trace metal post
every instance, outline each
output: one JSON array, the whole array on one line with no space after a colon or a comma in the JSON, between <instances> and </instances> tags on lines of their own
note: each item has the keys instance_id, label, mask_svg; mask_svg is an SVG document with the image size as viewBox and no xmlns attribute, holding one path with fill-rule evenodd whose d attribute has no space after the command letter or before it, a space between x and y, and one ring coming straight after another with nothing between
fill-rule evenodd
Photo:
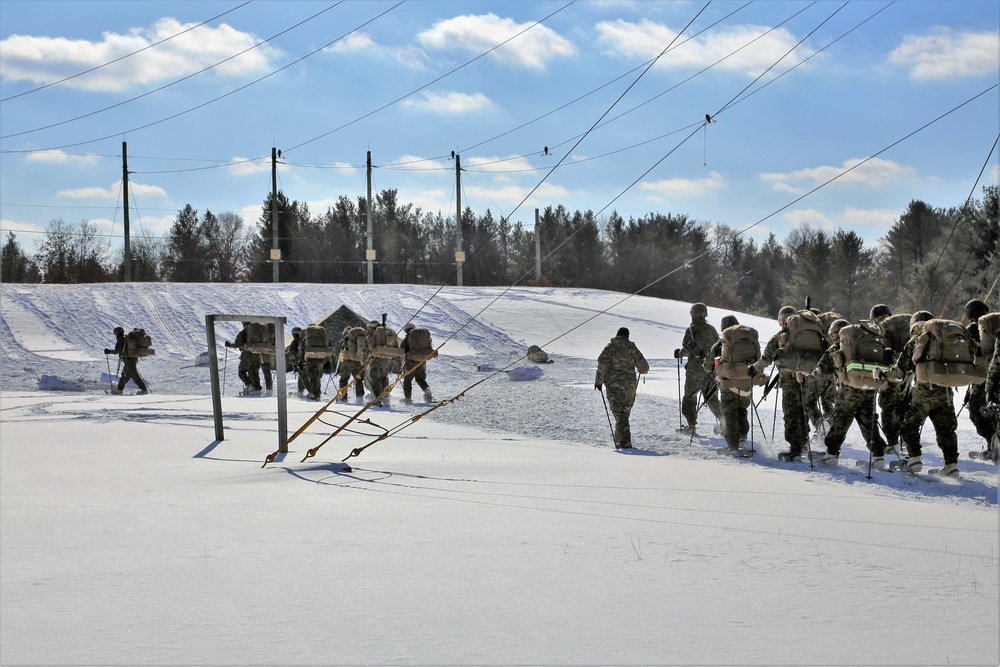
<instances>
[{"instance_id":1,"label":"metal post","mask_svg":"<svg viewBox=\"0 0 1000 667\"><path fill-rule=\"evenodd\" d=\"M540 230L540 226L539 209L535 208L535 226L534 230L535 236L535 278L537 282L541 277L541 253Z\"/></svg>"},{"instance_id":2,"label":"metal post","mask_svg":"<svg viewBox=\"0 0 1000 667\"><path fill-rule=\"evenodd\" d=\"M460 155L455 154L456 168L456 265L457 269L456 276L457 286L461 287L463 284L463 273L462 269L464 261L464 253L462 249L462 221L460 161Z\"/></svg>"},{"instance_id":3,"label":"metal post","mask_svg":"<svg viewBox=\"0 0 1000 667\"><path fill-rule=\"evenodd\" d=\"M366 255L367 265L367 281L369 285L373 284L373 270L374 258L372 204L371 151L367 151L367 203L366 207L367 219L367 251Z\"/></svg>"}]
</instances>

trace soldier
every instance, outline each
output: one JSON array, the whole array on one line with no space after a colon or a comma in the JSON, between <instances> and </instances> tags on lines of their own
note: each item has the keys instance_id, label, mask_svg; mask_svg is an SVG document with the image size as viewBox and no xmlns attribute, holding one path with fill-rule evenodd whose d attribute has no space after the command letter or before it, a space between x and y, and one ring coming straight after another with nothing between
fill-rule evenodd
<instances>
[{"instance_id":1,"label":"soldier","mask_svg":"<svg viewBox=\"0 0 1000 667\"><path fill-rule=\"evenodd\" d=\"M699 396L703 399L717 420L722 420L718 394L713 375L706 372L704 365L707 352L719 339L719 335L713 326L706 321L708 314L707 306L702 303L695 303L690 307L691 324L685 332L681 349L675 350L675 358L689 357L685 367L685 382L682 403L682 414L688 423L680 429L683 434L696 435L696 428ZM724 429L717 425L714 430L717 435Z\"/></svg>"},{"instance_id":2,"label":"soldier","mask_svg":"<svg viewBox=\"0 0 1000 667\"><path fill-rule=\"evenodd\" d=\"M289 346L287 355L290 360L290 367L296 371L297 381L297 393L301 396L305 388L304 378L301 357L303 353L302 329L299 327L293 327L291 331L292 336L292 340Z\"/></svg>"},{"instance_id":3,"label":"soldier","mask_svg":"<svg viewBox=\"0 0 1000 667\"><path fill-rule=\"evenodd\" d=\"M803 449L809 438L809 430L804 411L802 392L794 372L779 368L778 389L781 391L784 433L785 440L790 446L789 451L780 453L778 458L788 461L794 461L800 459ZM786 319L796 314L796 310L790 306L783 306L778 313L778 320L781 330L769 339L762 353L761 359L747 369L753 378L776 360L788 334L786 328Z\"/></svg>"},{"instance_id":4,"label":"soldier","mask_svg":"<svg viewBox=\"0 0 1000 667\"><path fill-rule=\"evenodd\" d=\"M260 366L264 379L264 388L268 391L272 391L273 387L273 371L276 366L275 354L270 354L264 353L260 355ZM275 340L275 326L272 322L267 324L269 336L269 340Z\"/></svg>"},{"instance_id":5,"label":"soldier","mask_svg":"<svg viewBox=\"0 0 1000 667\"><path fill-rule=\"evenodd\" d=\"M881 415L881 424L888 446L898 453L899 431L906 408L906 402L909 397L906 391L907 383L894 383L890 382L886 388L879 391L878 402ZM900 354L909 336L904 334L898 335L895 331L895 326L888 326L900 319L905 319L901 326L908 332L908 321L912 314L906 315L901 314L893 315L889 307L884 304L878 304L871 309L869 319L883 330L886 342L892 351L894 360Z\"/></svg>"},{"instance_id":6,"label":"soldier","mask_svg":"<svg viewBox=\"0 0 1000 667\"><path fill-rule=\"evenodd\" d=\"M242 322L242 328L232 343L226 341L225 346L229 348L235 348L240 350L240 357L238 369L238 375L244 383L243 393L261 392L261 385L259 372L260 366L260 355L245 350L248 335L247 330L249 322Z\"/></svg>"},{"instance_id":7,"label":"soldier","mask_svg":"<svg viewBox=\"0 0 1000 667\"><path fill-rule=\"evenodd\" d=\"M391 366L391 358L376 356L374 352L377 329L381 326L378 321L371 320L366 327L365 350L366 376L373 395L372 400L378 400L377 405L387 406L389 401L388 395L382 396L389 385L388 377Z\"/></svg>"},{"instance_id":8,"label":"soldier","mask_svg":"<svg viewBox=\"0 0 1000 667\"><path fill-rule=\"evenodd\" d=\"M350 339L353 327L348 326L343 329L343 337L341 343L341 353L338 367L340 394L339 402L347 402L348 386L353 380L356 398L360 402L364 396L364 382L360 374L362 368L364 356L363 343L364 337L360 336L353 343ZM358 347L362 349L354 349Z\"/></svg>"},{"instance_id":9,"label":"soldier","mask_svg":"<svg viewBox=\"0 0 1000 667\"><path fill-rule=\"evenodd\" d=\"M630 331L623 326L599 355L594 388L602 392L605 382L608 386L607 394L611 411L616 422L614 436L616 449L632 448L629 421L630 412L634 403L638 381L636 373L644 374L649 371L649 365L634 343L629 340Z\"/></svg>"},{"instance_id":10,"label":"soldier","mask_svg":"<svg viewBox=\"0 0 1000 667\"><path fill-rule=\"evenodd\" d=\"M406 334L400 345L404 352L404 364L402 369L404 373L403 384L404 400L411 401L412 385L415 380L423 393L425 401L431 402L433 397L426 379L426 360L434 351L430 344L429 332L425 338L426 329L421 328L416 336L417 340L416 344L411 343L411 333L417 327L412 323L407 323L402 331Z\"/></svg>"},{"instance_id":11,"label":"soldier","mask_svg":"<svg viewBox=\"0 0 1000 667\"><path fill-rule=\"evenodd\" d=\"M995 345L984 390L985 396L985 404L982 411L993 419L994 427L1000 431L1000 351L1000 345ZM995 430L995 434L989 444L984 456L988 460L998 463L998 455L997 430Z\"/></svg>"},{"instance_id":12,"label":"soldier","mask_svg":"<svg viewBox=\"0 0 1000 667\"><path fill-rule=\"evenodd\" d=\"M720 410L725 428L724 434L729 454L740 454L746 451L746 445L749 428L748 413L752 396L750 390L742 390L735 386L729 387L725 381L717 378L720 397ZM706 372L716 374L716 358L723 358L723 339L721 338L711 348L704 362ZM721 326L724 336L727 329L739 325L737 318L732 315L722 317ZM759 357L759 348L756 344L757 332L753 331L753 346L757 351L754 357ZM739 368L746 369L746 361Z\"/></svg>"},{"instance_id":13,"label":"soldier","mask_svg":"<svg viewBox=\"0 0 1000 667\"><path fill-rule=\"evenodd\" d=\"M906 447L909 457L901 466L905 471L918 472L922 469L920 435L924 421L929 417L934 427L937 444L941 450L945 464L941 471L941 475L958 476L957 420L952 389L916 381L911 390L911 401L901 426L900 435ZM929 311L917 311L911 318L911 337L893 365L884 374L890 381L903 382L915 375L916 363L912 360L917 338L926 322L934 318ZM876 371L876 376L884 375Z\"/></svg>"},{"instance_id":14,"label":"soldier","mask_svg":"<svg viewBox=\"0 0 1000 667\"><path fill-rule=\"evenodd\" d=\"M137 367L138 358L127 356L127 343L124 329L116 326L113 331L116 338L116 343L114 349L104 349L105 355L118 354L120 359L121 371L117 387L111 390L112 394L121 395L127 383L132 380L139 389L138 394L143 395L148 393L148 388L139 373Z\"/></svg>"},{"instance_id":15,"label":"soldier","mask_svg":"<svg viewBox=\"0 0 1000 667\"><path fill-rule=\"evenodd\" d=\"M985 384L971 384L968 390L967 397L969 416L975 427L978 434L986 440L988 448L992 448L992 442L995 432L995 423L993 418L982 413L986 402ZM972 299L965 305L965 315L970 322L969 329L971 337L979 343L983 344L983 337L979 320L990 312L989 308L986 303L978 299ZM989 362L985 358L982 362ZM988 353L994 350L987 350Z\"/></svg>"},{"instance_id":16,"label":"soldier","mask_svg":"<svg viewBox=\"0 0 1000 667\"><path fill-rule=\"evenodd\" d=\"M852 422L856 421L872 454L872 466L878 470L885 470L884 456L886 444L874 421L875 391L850 386L844 377L840 376L829 429L825 436L826 453L819 458L820 463L832 467L838 466L841 447ZM848 320L840 319L831 323L827 338L835 342L824 352L812 373L798 372L795 377L802 383L810 376L817 378L834 378L838 376L838 370L834 361L841 347L839 333L842 328L849 325Z\"/></svg>"}]
</instances>

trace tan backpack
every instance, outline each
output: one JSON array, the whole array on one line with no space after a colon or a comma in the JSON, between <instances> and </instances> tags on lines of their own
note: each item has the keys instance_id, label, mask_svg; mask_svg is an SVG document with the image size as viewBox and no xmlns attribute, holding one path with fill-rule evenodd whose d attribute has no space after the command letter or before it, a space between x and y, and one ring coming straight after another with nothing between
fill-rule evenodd
<instances>
[{"instance_id":1,"label":"tan backpack","mask_svg":"<svg viewBox=\"0 0 1000 667\"><path fill-rule=\"evenodd\" d=\"M434 358L438 356L437 352L433 347L431 334L428 329L421 327L415 327L409 331L406 338L408 350L407 355L407 360L422 361L429 358Z\"/></svg>"},{"instance_id":2,"label":"tan backpack","mask_svg":"<svg viewBox=\"0 0 1000 667\"><path fill-rule=\"evenodd\" d=\"M273 354L275 351L275 344L273 332L269 328L267 324L260 322L249 322L246 328L247 339L242 351L253 353L269 353Z\"/></svg>"},{"instance_id":3,"label":"tan backpack","mask_svg":"<svg viewBox=\"0 0 1000 667\"><path fill-rule=\"evenodd\" d=\"M901 313L886 318L878 325L882 332L887 346L897 355L901 352L911 337L910 328L910 324L911 314Z\"/></svg>"},{"instance_id":4,"label":"tan backpack","mask_svg":"<svg viewBox=\"0 0 1000 667\"><path fill-rule=\"evenodd\" d=\"M743 395L748 395L754 384L761 385L765 383L767 378L763 373L751 378L748 373L748 366L760 359L761 354L759 342L759 335L756 329L743 325L735 325L722 330L720 356L715 359L715 374L719 380L720 388L735 391Z\"/></svg>"},{"instance_id":5,"label":"tan backpack","mask_svg":"<svg viewBox=\"0 0 1000 667\"><path fill-rule=\"evenodd\" d=\"M842 383L853 388L865 390L874 390L877 385L872 372L877 368L885 370L890 364L891 351L888 351L884 337L880 328L872 322L863 320L856 324L847 325L841 328L839 333L840 349L834 359ZM884 390L888 384L883 380L878 383L878 390Z\"/></svg>"},{"instance_id":6,"label":"tan backpack","mask_svg":"<svg viewBox=\"0 0 1000 667\"><path fill-rule=\"evenodd\" d=\"M1000 332L1000 312L992 312L978 318L977 323L979 332L980 346L983 353L983 357L988 360L992 358L998 335Z\"/></svg>"},{"instance_id":7,"label":"tan backpack","mask_svg":"<svg viewBox=\"0 0 1000 667\"><path fill-rule=\"evenodd\" d=\"M403 356L404 352L399 346L398 338L394 329L386 325L379 325L373 329L371 333L367 335L366 341L370 355L376 358L390 359Z\"/></svg>"},{"instance_id":8,"label":"tan backpack","mask_svg":"<svg viewBox=\"0 0 1000 667\"><path fill-rule=\"evenodd\" d=\"M302 334L303 354L306 359L323 359L332 356L335 351L329 344L327 332L323 326L315 324L310 324L303 329Z\"/></svg>"},{"instance_id":9,"label":"tan backpack","mask_svg":"<svg viewBox=\"0 0 1000 667\"><path fill-rule=\"evenodd\" d=\"M124 357L129 358L140 358L154 355L155 351L151 346L151 337L141 328L135 328L126 335L126 344L124 348Z\"/></svg>"},{"instance_id":10,"label":"tan backpack","mask_svg":"<svg viewBox=\"0 0 1000 667\"><path fill-rule=\"evenodd\" d=\"M916 378L917 382L946 387L961 387L973 384L983 384L986 380L988 361L979 356L979 347L965 327L956 321L941 319L932 319L924 323L922 331L916 341L912 358L916 368Z\"/></svg>"},{"instance_id":11,"label":"tan backpack","mask_svg":"<svg viewBox=\"0 0 1000 667\"><path fill-rule=\"evenodd\" d=\"M785 326L775 363L782 371L795 373L799 371L809 373L814 369L823 353L828 346L821 321L817 315L808 310L801 310L785 319Z\"/></svg>"}]
</instances>

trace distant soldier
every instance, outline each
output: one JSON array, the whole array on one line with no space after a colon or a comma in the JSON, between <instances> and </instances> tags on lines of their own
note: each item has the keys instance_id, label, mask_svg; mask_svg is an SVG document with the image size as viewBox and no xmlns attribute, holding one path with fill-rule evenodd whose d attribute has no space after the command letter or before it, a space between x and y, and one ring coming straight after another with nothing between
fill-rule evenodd
<instances>
[{"instance_id":1,"label":"distant soldier","mask_svg":"<svg viewBox=\"0 0 1000 667\"><path fill-rule=\"evenodd\" d=\"M1000 433L1000 345L996 345L989 366L987 380L985 384L985 404L981 412L992 418L994 422L995 434ZM997 441L998 435L994 435L984 456L996 464L998 461L998 453L1000 449Z\"/></svg>"},{"instance_id":2,"label":"distant soldier","mask_svg":"<svg viewBox=\"0 0 1000 667\"><path fill-rule=\"evenodd\" d=\"M649 372L649 366L643 355L629 338L630 332L623 326L599 355L594 388L603 392L603 386L607 383L607 393L610 409L616 422L614 436L615 448L632 448L629 417L635 398L638 381L636 373L644 374Z\"/></svg>"},{"instance_id":3,"label":"distant soldier","mask_svg":"<svg viewBox=\"0 0 1000 667\"><path fill-rule=\"evenodd\" d=\"M913 472L922 470L920 433L925 420L929 418L934 428L937 444L941 450L945 464L941 471L941 475L958 476L957 416L954 405L954 394L950 387L937 386L926 382L916 382L911 390L912 398L901 427L900 435L906 447L909 457L903 465L903 469ZM927 321L934 318L929 311L917 311L911 318L911 337L893 365L885 374L892 382L905 382L915 376L916 364L913 359L917 339Z\"/></svg>"},{"instance_id":4,"label":"distant soldier","mask_svg":"<svg viewBox=\"0 0 1000 667\"><path fill-rule=\"evenodd\" d=\"M429 331L425 328L409 323L404 326L405 336L400 345L404 352L404 360L403 371L405 375L403 381L404 400L411 401L412 385L414 380L422 391L425 401L430 402L434 399L426 379L426 360L437 356L437 352L433 348Z\"/></svg>"},{"instance_id":5,"label":"distant soldier","mask_svg":"<svg viewBox=\"0 0 1000 667\"><path fill-rule=\"evenodd\" d=\"M104 355L118 354L120 359L121 371L117 387L111 390L112 394L122 395L127 383L132 380L139 389L138 394L143 395L148 393L148 388L139 373L137 367L138 358L128 355L128 347L124 329L116 326L113 331L116 338L116 343L114 349L104 349Z\"/></svg>"},{"instance_id":6,"label":"distant soldier","mask_svg":"<svg viewBox=\"0 0 1000 667\"><path fill-rule=\"evenodd\" d=\"M273 387L273 372L276 367L275 354L261 353L260 367L264 380L264 388L270 392ZM270 341L275 340L275 327L274 323L268 323L267 326Z\"/></svg>"},{"instance_id":7,"label":"distant soldier","mask_svg":"<svg viewBox=\"0 0 1000 667\"><path fill-rule=\"evenodd\" d=\"M289 346L287 355L291 362L289 367L295 370L297 378L297 392L300 396L305 390L302 361L302 356L304 352L302 337L302 329L299 327L293 327L291 331L292 336L292 340Z\"/></svg>"},{"instance_id":8,"label":"distant soldier","mask_svg":"<svg viewBox=\"0 0 1000 667\"><path fill-rule=\"evenodd\" d=\"M879 391L878 402L881 415L881 425L888 446L898 453L899 432L910 396L909 388L912 383L903 382L899 383L890 382L886 388ZM881 329L894 359L901 353L910 336L909 321L913 313L901 313L893 314L886 304L877 304L871 310L869 319Z\"/></svg>"},{"instance_id":9,"label":"distant soldier","mask_svg":"<svg viewBox=\"0 0 1000 667\"><path fill-rule=\"evenodd\" d=\"M259 392L262 388L259 374L260 366L260 355L246 350L248 339L247 328L250 322L242 322L242 328L232 343L225 341L225 347L240 349L240 357L238 369L238 374L244 385L243 393Z\"/></svg>"},{"instance_id":10,"label":"distant soldier","mask_svg":"<svg viewBox=\"0 0 1000 667\"><path fill-rule=\"evenodd\" d=\"M365 328L348 326L344 328L340 348L339 363L337 369L339 376L340 402L348 402L348 387L353 380L355 395L359 401L363 399L365 391L363 378L361 374L365 352L364 348Z\"/></svg>"},{"instance_id":11,"label":"distant soldier","mask_svg":"<svg viewBox=\"0 0 1000 667\"><path fill-rule=\"evenodd\" d=\"M386 325L386 315L382 314L382 324L374 320L370 321L366 330L366 337L365 341L366 353L367 376L369 385L377 405L388 406L389 398L387 391L390 385L388 378L393 359L402 356L403 352L399 347L396 333L392 328Z\"/></svg>"},{"instance_id":12,"label":"distant soldier","mask_svg":"<svg viewBox=\"0 0 1000 667\"><path fill-rule=\"evenodd\" d=\"M719 335L713 326L706 321L708 314L707 306L702 303L695 303L690 307L691 324L685 332L681 348L674 353L675 358L689 357L685 367L685 382L682 403L682 414L688 423L681 428L681 432L691 435L696 434L696 429L699 397L703 399L717 420L722 420L718 394L713 375L706 372L704 366L708 351L719 339ZM714 430L718 434L725 429L718 425Z\"/></svg>"}]
</instances>

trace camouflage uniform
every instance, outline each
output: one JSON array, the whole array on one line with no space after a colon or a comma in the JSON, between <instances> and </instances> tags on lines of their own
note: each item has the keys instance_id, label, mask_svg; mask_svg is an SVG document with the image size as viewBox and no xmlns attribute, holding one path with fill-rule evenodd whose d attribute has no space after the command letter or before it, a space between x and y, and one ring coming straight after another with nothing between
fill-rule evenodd
<instances>
[{"instance_id":1,"label":"camouflage uniform","mask_svg":"<svg viewBox=\"0 0 1000 667\"><path fill-rule=\"evenodd\" d=\"M809 439L809 430L804 411L802 388L797 381L794 373L778 369L779 375L777 388L781 391L784 433L784 439L790 445L790 455L799 455ZM783 330L770 338L764 349L760 360L753 365L757 373L761 372L774 361L787 333Z\"/></svg>"},{"instance_id":2,"label":"camouflage uniform","mask_svg":"<svg viewBox=\"0 0 1000 667\"><path fill-rule=\"evenodd\" d=\"M874 423L875 397L875 390L865 390L852 387L842 382L839 383L833 411L830 418L830 427L824 442L828 453L839 457L841 448L852 422L856 421L874 458L883 458L886 444ZM817 367L807 378L811 376L815 378L825 377L831 380L838 375L834 363L834 354L840 350L840 343L838 342L828 348L818 362Z\"/></svg>"},{"instance_id":3,"label":"camouflage uniform","mask_svg":"<svg viewBox=\"0 0 1000 667\"><path fill-rule=\"evenodd\" d=\"M710 411L718 420L721 416L721 412L718 392L715 388L714 376L705 371L704 365L706 354L719 339L719 334L713 326L700 317L693 317L692 322L685 333L681 347L682 356L690 358L685 366L685 375L684 394L682 400L682 414L690 427L697 423L697 416L699 396L707 399L706 403Z\"/></svg>"},{"instance_id":4,"label":"camouflage uniform","mask_svg":"<svg viewBox=\"0 0 1000 667\"><path fill-rule=\"evenodd\" d=\"M245 325L236 336L233 343L230 347L236 348L241 351L238 369L238 374L240 378L244 383L245 387L260 391L261 385L259 372L260 368L260 355L258 354L249 352L244 349L247 343L247 331Z\"/></svg>"},{"instance_id":5,"label":"camouflage uniform","mask_svg":"<svg viewBox=\"0 0 1000 667\"><path fill-rule=\"evenodd\" d=\"M116 387L116 393L122 393L129 380L132 380L138 388L140 393L148 393L148 388L138 371L137 365L138 359L134 357L129 357L124 354L127 347L127 340L123 330L121 330L121 334L116 333L116 342L115 347L111 350L105 350L105 354L115 354L119 355L121 366L121 370L118 383Z\"/></svg>"},{"instance_id":6,"label":"camouflage uniform","mask_svg":"<svg viewBox=\"0 0 1000 667\"><path fill-rule=\"evenodd\" d=\"M404 364L402 370L406 374L403 380L403 385L404 399L410 400L412 393L412 385L414 380L423 392L427 400L431 400L430 388L426 380L426 362L422 359L418 359L410 357L409 344L409 331L407 331L407 335L400 344L404 352Z\"/></svg>"},{"instance_id":7,"label":"camouflage uniform","mask_svg":"<svg viewBox=\"0 0 1000 667\"><path fill-rule=\"evenodd\" d=\"M367 365L366 372L366 377L372 391L374 398L378 399L387 388L389 384L388 376L390 371L392 360L387 358L371 357L371 351L369 348L368 339L377 327L370 324L367 329L365 348L365 357Z\"/></svg>"},{"instance_id":8,"label":"camouflage uniform","mask_svg":"<svg viewBox=\"0 0 1000 667\"><path fill-rule=\"evenodd\" d=\"M989 446L996 430L996 425L992 416L983 414L983 408L986 404L986 389L985 384L973 384L968 387L967 399L969 416L975 427L978 434L985 439ZM978 343L981 342L978 320L968 326L972 338ZM986 361L981 359L979 363Z\"/></svg>"},{"instance_id":9,"label":"camouflage uniform","mask_svg":"<svg viewBox=\"0 0 1000 667\"><path fill-rule=\"evenodd\" d=\"M305 386L302 365L301 356L303 352L303 343L300 330L292 332L292 340L288 348L287 356L291 362L291 368L296 371L297 381L297 390L300 395L305 390Z\"/></svg>"},{"instance_id":10,"label":"camouflage uniform","mask_svg":"<svg viewBox=\"0 0 1000 667\"><path fill-rule=\"evenodd\" d=\"M264 377L265 387L268 391L273 389L273 374L276 364L276 359L274 354L260 354L260 368ZM270 323L267 326L271 339L275 338L275 325Z\"/></svg>"},{"instance_id":11,"label":"camouflage uniform","mask_svg":"<svg viewBox=\"0 0 1000 667\"><path fill-rule=\"evenodd\" d=\"M353 379L354 383L355 393L357 398L363 398L364 394L364 382L363 378L360 374L363 367L363 362L343 358L340 359L337 371L339 375L339 386L341 390L341 400L346 401L348 390L346 389ZM348 333L352 327L348 326L343 330L343 336L340 347L342 351L346 351Z\"/></svg>"},{"instance_id":12,"label":"camouflage uniform","mask_svg":"<svg viewBox=\"0 0 1000 667\"><path fill-rule=\"evenodd\" d=\"M987 380L984 386L984 405L996 406L1000 400L1000 355L1000 345L996 345L989 366ZM1000 431L1000 413L995 413L990 416L992 417L994 429L994 436L988 442L987 448L988 458L997 461L997 443L995 439Z\"/></svg>"},{"instance_id":13,"label":"camouflage uniform","mask_svg":"<svg viewBox=\"0 0 1000 667\"><path fill-rule=\"evenodd\" d=\"M614 435L616 447L631 448L631 436L629 422L629 415L635 399L637 384L636 371L643 374L648 372L649 366L643 355L626 335L619 335L612 339L599 355L598 364L595 380L595 387L599 389L606 384L608 400L616 423Z\"/></svg>"},{"instance_id":14,"label":"camouflage uniform","mask_svg":"<svg viewBox=\"0 0 1000 667\"><path fill-rule=\"evenodd\" d=\"M957 420L952 389L924 383L915 383L911 389L912 397L909 408L904 416L900 430L900 436L906 446L909 456L918 458L921 454L920 431L926 419L930 418L935 430L937 444L941 450L945 464L957 463L958 457L957 434ZM905 345L896 362L885 374L892 380L898 383L915 374L916 365L912 360L917 333Z\"/></svg>"},{"instance_id":15,"label":"camouflage uniform","mask_svg":"<svg viewBox=\"0 0 1000 667\"><path fill-rule=\"evenodd\" d=\"M751 405L751 395L741 395L737 389L724 389L720 386L718 393L720 397L720 413L725 426L724 435L729 450L734 451L739 450L746 441L749 431L748 413ZM722 350L722 341L718 340L712 347L704 363L705 370L709 373L714 373L715 359L721 356Z\"/></svg>"},{"instance_id":16,"label":"camouflage uniform","mask_svg":"<svg viewBox=\"0 0 1000 667\"><path fill-rule=\"evenodd\" d=\"M824 418L830 419L834 409L837 395L837 385L835 376L831 376L824 374L817 376L811 374L807 375L802 387L806 413L810 422L814 428L819 429L821 423Z\"/></svg>"},{"instance_id":17,"label":"camouflage uniform","mask_svg":"<svg viewBox=\"0 0 1000 667\"><path fill-rule=\"evenodd\" d=\"M322 393L322 379L324 359L320 358L316 359L305 359L301 373L304 377L304 384L310 398L318 400Z\"/></svg>"},{"instance_id":18,"label":"camouflage uniform","mask_svg":"<svg viewBox=\"0 0 1000 667\"><path fill-rule=\"evenodd\" d=\"M905 412L906 408L905 403L908 398L905 383L898 383L890 382L885 389L880 389L878 396L878 404L881 415L880 423L888 445L894 449L899 443L899 431L902 421L900 413ZM872 316L871 320L881 327L887 316ZM891 347L893 359L897 357L903 350ZM892 343L887 335L886 342L888 346ZM898 341L895 346L901 346Z\"/></svg>"}]
</instances>

